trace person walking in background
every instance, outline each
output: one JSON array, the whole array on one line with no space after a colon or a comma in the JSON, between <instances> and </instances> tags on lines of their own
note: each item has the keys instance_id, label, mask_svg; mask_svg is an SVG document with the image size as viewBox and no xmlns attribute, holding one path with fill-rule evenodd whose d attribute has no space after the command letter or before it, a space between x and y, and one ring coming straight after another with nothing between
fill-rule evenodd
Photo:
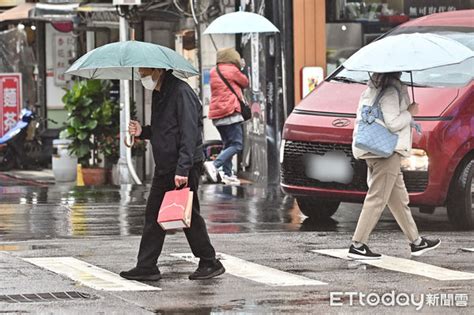
<instances>
[{"instance_id":1,"label":"person walking in background","mask_svg":"<svg viewBox=\"0 0 474 315\"><path fill-rule=\"evenodd\" d=\"M204 169L209 180L215 183L220 182L219 168L223 167L224 174L222 181L227 184L240 184L239 180L232 172L232 157L242 151L243 139L242 123L244 120L241 114L241 108L240 101L243 97L242 89L249 87L249 81L247 77L241 70L245 65L238 52L233 48L218 50L216 65L210 72L211 96L211 100L208 117L211 119L218 130L223 143L223 149L215 161L208 161L204 163ZM224 80L233 88L234 92L229 88Z\"/></svg>"},{"instance_id":2,"label":"person walking in background","mask_svg":"<svg viewBox=\"0 0 474 315\"><path fill-rule=\"evenodd\" d=\"M358 159L364 159L368 166L368 183L369 187L352 241L348 256L355 259L379 259L381 255L372 252L367 245L369 236L376 225L384 209L387 205L410 243L412 256L419 256L426 252L439 246L440 240L430 240L420 237L409 206L409 196L405 186L401 169L401 159L410 155L412 144L412 135L411 130L413 122L413 116L417 115L420 106L416 103L410 103L407 87L400 80L401 72L393 72L395 73L373 74L368 83L368 87L363 93L360 99L354 131L352 148L354 157ZM382 158L370 152L357 148L355 144L358 124L361 120L361 110L364 105L372 104L379 96L379 102L386 127L393 133L398 134L398 141L394 152L389 158Z\"/></svg>"},{"instance_id":3,"label":"person walking in background","mask_svg":"<svg viewBox=\"0 0 474 315\"><path fill-rule=\"evenodd\" d=\"M155 171L145 213L145 223L139 249L137 265L130 270L121 272L120 276L129 280L155 281L160 279L161 275L157 266L157 262L162 250L166 233L157 222L157 218L160 207L166 192L185 186L189 186L194 193L190 228L185 228L184 232L194 255L200 259L198 269L189 276L189 280L197 280L213 278L225 272L222 263L216 258L216 254L208 235L205 222L200 213L200 206L198 198L199 179L202 173L202 165L204 158L202 142L202 106L197 96L187 83L175 77L172 72L162 69L140 68L139 70L143 87L152 91L152 109L151 126L142 127L137 121L131 121L128 127L130 135L143 139L150 140L155 163Z\"/></svg>"}]
</instances>

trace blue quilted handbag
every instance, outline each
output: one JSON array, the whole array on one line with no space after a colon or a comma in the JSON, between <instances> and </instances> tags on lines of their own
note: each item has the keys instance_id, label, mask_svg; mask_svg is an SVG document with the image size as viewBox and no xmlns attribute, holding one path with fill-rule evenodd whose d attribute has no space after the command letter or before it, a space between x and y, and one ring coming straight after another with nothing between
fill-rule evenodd
<instances>
[{"instance_id":1,"label":"blue quilted handbag","mask_svg":"<svg viewBox=\"0 0 474 315\"><path fill-rule=\"evenodd\" d=\"M398 135L393 133L377 121L378 120L384 121L382 111L379 102L385 90L382 90L377 96L372 106L363 105L361 111L361 120L359 121L355 143L355 147L369 152L381 157L385 157L386 158L390 156L394 153L398 140Z\"/></svg>"}]
</instances>

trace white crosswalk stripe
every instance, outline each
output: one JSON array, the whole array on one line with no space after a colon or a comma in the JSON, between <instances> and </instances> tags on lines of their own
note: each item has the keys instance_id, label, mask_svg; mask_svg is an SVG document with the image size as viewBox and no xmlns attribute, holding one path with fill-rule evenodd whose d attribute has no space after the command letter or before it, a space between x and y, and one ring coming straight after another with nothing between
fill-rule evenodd
<instances>
[{"instance_id":1,"label":"white crosswalk stripe","mask_svg":"<svg viewBox=\"0 0 474 315\"><path fill-rule=\"evenodd\" d=\"M383 255L381 259L377 260L356 260L359 262L370 265L389 270L411 274L422 276L438 280L474 280L474 273L462 272L436 266L425 263L412 260L394 257ZM347 257L348 249L326 249L324 250L312 250L312 252L347 260L353 260Z\"/></svg>"},{"instance_id":2,"label":"white crosswalk stripe","mask_svg":"<svg viewBox=\"0 0 474 315\"><path fill-rule=\"evenodd\" d=\"M42 257L38 258L22 258L27 262L67 277L84 285L97 290L112 291L158 291L162 288L147 285L140 282L127 280L114 273L72 257ZM217 254L229 274L259 283L271 286L314 286L327 285L327 283L247 261L224 253ZM412 260L388 256L384 255L381 260L356 260L359 262L384 269L427 277L438 280L474 280L474 273L456 271ZM312 252L346 260L352 260L347 255L348 249L326 249L324 250L312 250ZM199 260L189 253L175 253L170 256L197 264ZM462 248L463 251L474 252L474 248Z\"/></svg>"},{"instance_id":3,"label":"white crosswalk stripe","mask_svg":"<svg viewBox=\"0 0 474 315\"><path fill-rule=\"evenodd\" d=\"M222 263L226 269L227 273L256 282L272 286L307 286L326 285L327 283L305 277L304 276L296 275L286 272L247 261L227 254L219 253L218 255L221 259ZM185 253L175 253L170 255L197 264L200 261L191 254Z\"/></svg>"},{"instance_id":4,"label":"white crosswalk stripe","mask_svg":"<svg viewBox=\"0 0 474 315\"><path fill-rule=\"evenodd\" d=\"M156 291L161 289L157 287L151 286L135 281L126 280L114 273L72 257L43 257L41 258L24 258L24 260L35 265L53 272L67 277L84 285L97 290L112 291Z\"/></svg>"}]
</instances>

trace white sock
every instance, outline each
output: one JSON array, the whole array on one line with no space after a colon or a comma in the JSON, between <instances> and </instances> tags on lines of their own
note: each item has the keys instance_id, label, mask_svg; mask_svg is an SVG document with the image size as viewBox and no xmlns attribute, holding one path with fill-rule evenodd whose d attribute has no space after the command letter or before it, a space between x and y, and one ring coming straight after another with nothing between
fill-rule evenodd
<instances>
[{"instance_id":1,"label":"white sock","mask_svg":"<svg viewBox=\"0 0 474 315\"><path fill-rule=\"evenodd\" d=\"M422 243L422 239L423 238L419 237L417 239L413 241L413 244L417 246L421 244Z\"/></svg>"},{"instance_id":2,"label":"white sock","mask_svg":"<svg viewBox=\"0 0 474 315\"><path fill-rule=\"evenodd\" d=\"M355 241L353 241L352 244L355 248L360 248L365 244Z\"/></svg>"}]
</instances>

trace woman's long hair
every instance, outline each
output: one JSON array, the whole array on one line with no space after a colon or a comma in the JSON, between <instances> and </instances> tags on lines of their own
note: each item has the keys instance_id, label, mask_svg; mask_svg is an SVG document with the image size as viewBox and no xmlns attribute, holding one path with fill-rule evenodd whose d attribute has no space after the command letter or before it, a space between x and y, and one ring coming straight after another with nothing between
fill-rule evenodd
<instances>
[{"instance_id":1,"label":"woman's long hair","mask_svg":"<svg viewBox=\"0 0 474 315\"><path fill-rule=\"evenodd\" d=\"M388 86L394 80L395 80L399 81L402 73L400 72L391 72L387 73L374 73L370 76L370 80L375 88L379 89L380 88L384 88Z\"/></svg>"}]
</instances>

